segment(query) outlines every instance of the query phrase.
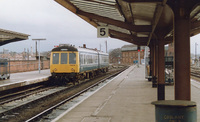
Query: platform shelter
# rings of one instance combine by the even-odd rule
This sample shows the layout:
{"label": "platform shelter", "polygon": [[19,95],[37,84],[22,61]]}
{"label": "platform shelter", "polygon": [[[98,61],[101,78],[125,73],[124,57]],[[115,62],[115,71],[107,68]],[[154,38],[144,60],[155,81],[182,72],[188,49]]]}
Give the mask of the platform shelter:
{"label": "platform shelter", "polygon": [[95,27],[102,26],[107,26],[109,29],[109,37],[115,38],[141,46],[150,46],[151,68],[152,76],[156,77],[158,86],[158,99],[161,100],[165,99],[164,94],[164,87],[165,83],[164,76],[164,45],[173,42],[175,46],[175,59],[174,57],[175,65],[175,100],[191,100],[190,85],[190,37],[200,33],[200,28],[200,15],[199,17],[200,9],[200,2],[197,0],[54,0]]}
{"label": "platform shelter", "polygon": [[20,41],[29,39],[28,38],[29,35],[30,37],[30,35],[17,32],[7,30],[3,29],[0,29],[0,46],[10,43]]}
{"label": "platform shelter", "polygon": [[[151,74],[153,78],[152,80],[157,83],[157,100],[165,100],[165,76],[164,45],[174,42],[174,66],[175,76],[174,80],[175,84],[175,95],[174,100],[182,100],[191,101],[190,69],[190,37],[196,35],[200,33],[200,0],[54,0],[61,5],[89,23],[95,27],[104,26],[108,27],[110,37],[118,39],[141,46],[149,46],[150,50]],[[104,33],[104,29],[101,29],[102,33]]]}

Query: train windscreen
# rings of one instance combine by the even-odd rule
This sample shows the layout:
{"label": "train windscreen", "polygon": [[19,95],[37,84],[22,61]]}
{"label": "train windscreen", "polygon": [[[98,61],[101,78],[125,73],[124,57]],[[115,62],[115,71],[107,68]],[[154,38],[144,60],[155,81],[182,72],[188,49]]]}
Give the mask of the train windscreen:
{"label": "train windscreen", "polygon": [[76,53],[69,53],[69,64],[76,64]]}
{"label": "train windscreen", "polygon": [[53,53],[53,62],[51,63],[55,64],[59,64],[59,53]]}
{"label": "train windscreen", "polygon": [[68,54],[66,53],[61,53],[61,64],[67,64],[67,60]]}

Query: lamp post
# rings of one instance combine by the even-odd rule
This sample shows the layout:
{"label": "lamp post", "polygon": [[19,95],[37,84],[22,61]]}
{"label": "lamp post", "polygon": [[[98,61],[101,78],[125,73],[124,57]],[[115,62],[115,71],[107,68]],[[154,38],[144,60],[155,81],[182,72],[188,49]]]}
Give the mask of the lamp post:
{"label": "lamp post", "polygon": [[[40,41],[43,40],[47,40],[45,38],[42,38],[38,39],[31,39],[35,41],[36,41],[36,51],[37,49],[37,41],[39,41],[38,46],[39,44],[39,52],[38,50],[39,55],[38,66],[39,74],[40,72]],[[37,54],[37,52],[35,53]],[[37,55],[35,56],[37,57]]]}
{"label": "lamp post", "polygon": [[198,65],[197,52],[197,48],[198,44],[196,42],[195,44],[195,65],[197,66]]}

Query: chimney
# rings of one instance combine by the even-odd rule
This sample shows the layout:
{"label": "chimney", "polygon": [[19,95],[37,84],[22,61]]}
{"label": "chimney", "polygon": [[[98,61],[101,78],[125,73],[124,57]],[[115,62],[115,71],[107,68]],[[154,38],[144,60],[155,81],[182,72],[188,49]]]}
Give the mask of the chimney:
{"label": "chimney", "polygon": [[86,48],[86,44],[83,44],[83,48]]}

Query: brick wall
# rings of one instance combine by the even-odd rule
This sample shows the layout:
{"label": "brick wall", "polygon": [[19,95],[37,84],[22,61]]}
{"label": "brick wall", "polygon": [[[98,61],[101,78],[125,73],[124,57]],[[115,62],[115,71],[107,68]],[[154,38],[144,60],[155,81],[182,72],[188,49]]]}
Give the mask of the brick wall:
{"label": "brick wall", "polygon": [[[122,63],[125,64],[133,64],[134,59],[135,60],[138,60],[138,51],[136,50],[134,51],[123,51],[122,54]],[[144,58],[144,51],[140,51],[140,60]]]}
{"label": "brick wall", "polygon": [[[30,61],[26,60],[19,60],[17,61],[10,61],[10,71],[11,73],[22,72],[31,71],[38,70],[38,62],[39,64],[38,60],[28,60]],[[50,65],[50,61],[49,60],[45,60],[40,62],[41,70],[44,69],[49,69]]]}

